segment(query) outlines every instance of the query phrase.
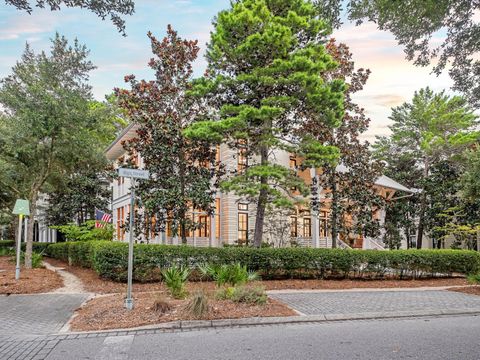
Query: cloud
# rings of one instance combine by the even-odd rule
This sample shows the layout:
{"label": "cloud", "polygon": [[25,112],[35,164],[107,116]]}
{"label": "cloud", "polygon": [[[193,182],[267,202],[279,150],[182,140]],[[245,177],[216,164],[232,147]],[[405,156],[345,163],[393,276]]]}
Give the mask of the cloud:
{"label": "cloud", "polygon": [[394,94],[381,94],[383,95],[379,95],[371,96],[371,99],[378,103],[380,105],[391,108],[392,107],[397,106],[405,102],[405,98],[403,96]]}
{"label": "cloud", "polygon": [[[14,15],[0,22],[0,40],[14,40],[24,36],[28,36],[37,40],[37,36],[33,37],[32,35],[38,34],[49,33],[55,30],[59,17],[49,12],[44,12],[33,15],[21,13],[14,13]],[[66,20],[64,16],[62,20]]]}

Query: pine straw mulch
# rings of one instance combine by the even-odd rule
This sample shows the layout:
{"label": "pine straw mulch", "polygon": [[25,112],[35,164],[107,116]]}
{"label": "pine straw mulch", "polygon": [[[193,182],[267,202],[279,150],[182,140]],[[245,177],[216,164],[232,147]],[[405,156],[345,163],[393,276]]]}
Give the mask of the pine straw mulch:
{"label": "pine straw mulch", "polygon": [[480,285],[475,285],[477,286],[471,285],[473,286],[462,287],[458,287],[447,289],[450,291],[460,292],[463,293],[467,294],[476,295],[480,296]]}
{"label": "pine straw mulch", "polygon": [[[202,318],[196,318],[185,308],[188,300],[176,300],[169,297],[165,291],[137,293],[133,295],[134,299],[134,309],[128,312],[124,307],[124,294],[101,295],[94,298],[77,311],[70,325],[70,331],[94,331],[101,330],[138,327],[143,325],[156,324],[180,320],[200,320],[229,319],[255,317],[267,317],[294,316],[299,315],[283,304],[273,299],[268,299],[266,305],[252,305],[241,303],[235,303],[229,300],[216,300],[212,291],[207,289],[210,310]],[[164,313],[154,310],[154,303],[159,298],[168,303],[172,307]]]}
{"label": "pine straw mulch", "polygon": [[0,294],[4,294],[8,295],[13,294],[24,294],[45,293],[50,292],[56,289],[63,287],[63,281],[61,276],[55,272],[44,268],[29,269],[21,268],[20,274],[20,278],[17,282],[15,279],[15,258],[11,256],[0,256]]}
{"label": "pine straw mulch", "polygon": [[[326,289],[337,290],[359,288],[408,288],[425,287],[448,286],[463,286],[468,285],[466,278],[454,277],[456,278],[439,278],[408,280],[394,280],[390,279],[382,280],[351,280],[347,279],[339,280],[320,280],[316,279],[302,280],[297,279],[275,280],[267,280],[259,282],[267,290],[300,289]],[[66,262],[48,258],[47,261],[51,264],[57,267],[61,267],[79,277],[83,283],[85,289],[89,292],[100,294],[121,293],[126,293],[126,284],[115,282],[100,278],[94,270],[72,266],[68,266]],[[158,281],[153,283],[133,283],[133,292],[165,291],[164,285]],[[206,287],[210,290],[214,289],[215,285],[210,282],[203,283],[195,282],[189,282],[187,287],[188,291],[192,292],[199,287]]]}

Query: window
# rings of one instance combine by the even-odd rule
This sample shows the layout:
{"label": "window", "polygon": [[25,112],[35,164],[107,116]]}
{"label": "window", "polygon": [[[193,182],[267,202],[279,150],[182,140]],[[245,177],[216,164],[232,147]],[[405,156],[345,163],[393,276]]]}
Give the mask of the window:
{"label": "window", "polygon": [[311,237],[311,218],[308,217],[304,217],[303,220],[303,236],[306,237]]}
{"label": "window", "polygon": [[295,238],[298,236],[297,221],[297,217],[295,216],[291,216],[290,219],[290,236]]}
{"label": "window", "polygon": [[243,211],[248,211],[248,204],[243,203],[239,203],[238,206],[238,210]]}
{"label": "window", "polygon": [[237,162],[237,168],[238,172],[242,172],[247,168],[248,164],[247,150],[246,145],[246,141],[241,139],[238,143]]}
{"label": "window", "polygon": [[248,214],[246,213],[238,213],[238,242],[241,244],[247,244],[248,242]]}
{"label": "window", "polygon": [[290,157],[290,162],[289,164],[291,169],[295,170],[297,167],[297,161],[295,157]]}
{"label": "window", "polygon": [[200,215],[198,220],[199,220],[198,236],[201,237],[208,237],[210,233],[209,228],[209,216],[205,215]]}

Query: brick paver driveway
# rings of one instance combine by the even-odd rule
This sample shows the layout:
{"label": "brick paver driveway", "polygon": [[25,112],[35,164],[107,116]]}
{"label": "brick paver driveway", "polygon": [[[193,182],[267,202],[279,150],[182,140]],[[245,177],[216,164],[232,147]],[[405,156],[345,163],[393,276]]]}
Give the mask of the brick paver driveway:
{"label": "brick paver driveway", "polygon": [[279,300],[296,310],[306,315],[324,315],[378,313],[398,313],[411,311],[419,313],[423,311],[427,314],[434,311],[442,312],[451,310],[458,312],[464,310],[480,312],[480,296],[442,290],[432,290],[430,291],[376,291],[340,292],[309,292],[277,293],[269,295]]}
{"label": "brick paver driveway", "polygon": [[86,300],[88,295],[84,294],[42,294],[38,295],[20,295],[0,296],[0,338],[15,335],[44,335],[58,332],[68,321],[76,309]]}

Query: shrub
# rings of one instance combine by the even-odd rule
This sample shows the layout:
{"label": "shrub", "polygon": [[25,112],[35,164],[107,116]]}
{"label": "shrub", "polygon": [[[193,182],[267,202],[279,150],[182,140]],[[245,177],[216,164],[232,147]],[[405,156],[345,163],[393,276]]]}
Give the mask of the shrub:
{"label": "shrub", "polygon": [[232,294],[230,295],[230,299],[235,302],[241,303],[261,305],[265,304],[267,301],[267,295],[264,287],[258,286],[247,286],[243,285],[233,288]]}
{"label": "shrub", "polygon": [[160,296],[157,296],[154,301],[152,308],[155,312],[163,314],[170,310],[172,307],[170,303],[164,298]]}
{"label": "shrub", "polygon": [[[381,277],[387,274],[398,278],[409,277],[446,275],[454,273],[473,274],[480,272],[480,253],[466,250],[401,250],[387,251],[298,248],[243,248],[239,247],[219,248],[197,248],[186,246],[135,244],[134,249],[134,281],[158,281],[162,278],[160,270],[174,266],[201,270],[201,264],[208,264],[212,268],[217,268],[223,265],[231,265],[240,264],[266,278],[321,278],[344,277],[354,278]],[[92,267],[102,277],[118,281],[126,281],[127,277],[128,244],[122,242],[100,241],[90,241],[81,243],[73,242],[50,244],[46,249],[47,255],[68,261],[68,256],[79,261],[81,266]]]}
{"label": "shrub", "polygon": [[169,268],[162,271],[162,275],[165,282],[165,284],[174,298],[179,299],[186,297],[185,285],[188,279],[190,272],[186,267],[182,267],[173,266]]}
{"label": "shrub", "polygon": [[186,309],[190,314],[196,318],[200,318],[207,314],[209,310],[208,298],[203,290],[197,290],[187,304]]}
{"label": "shrub", "polygon": [[111,241],[113,238],[114,229],[112,224],[105,224],[105,226],[99,228],[95,227],[95,220],[89,220],[82,224],[78,225],[73,223],[65,225],[53,226],[52,228],[56,229],[63,234],[68,241],[89,241],[93,240],[104,241]]}
{"label": "shrub", "polygon": [[[39,268],[43,266],[43,255],[38,253],[32,252],[32,268]],[[20,257],[20,261],[23,265],[25,262],[25,253],[23,252],[21,252]]]}
{"label": "shrub", "polygon": [[15,245],[15,241],[13,240],[0,240],[0,248],[13,248]]}
{"label": "shrub", "polygon": [[469,277],[467,278],[469,283],[472,284],[480,284],[480,273],[476,274],[467,276]]}
{"label": "shrub", "polygon": [[15,250],[12,248],[4,247],[0,247],[0,256],[8,256],[15,255]]}
{"label": "shrub", "polygon": [[257,280],[260,277],[254,272],[249,272],[246,266],[238,263],[236,264],[226,264],[219,266],[213,266],[207,267],[207,272],[213,279],[219,287],[228,284],[234,286],[245,283],[249,281]]}

